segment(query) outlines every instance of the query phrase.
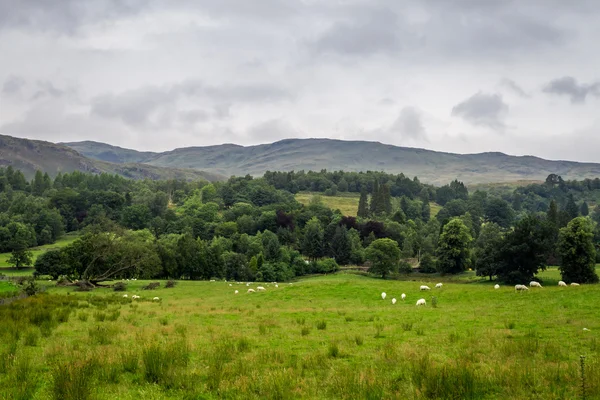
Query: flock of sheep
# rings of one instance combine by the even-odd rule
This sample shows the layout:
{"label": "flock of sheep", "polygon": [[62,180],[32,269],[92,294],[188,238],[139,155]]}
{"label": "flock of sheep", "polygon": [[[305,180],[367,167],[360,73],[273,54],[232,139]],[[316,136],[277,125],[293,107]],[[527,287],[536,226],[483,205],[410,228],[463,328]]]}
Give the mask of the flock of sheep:
{"label": "flock of sheep", "polygon": [[[416,302],[416,306],[426,305],[426,300],[422,298]],[[424,285],[420,285],[420,291],[426,291],[431,290],[429,286]],[[443,285],[442,283],[436,283],[435,288],[441,289]],[[386,292],[382,292],[381,295],[382,299],[385,300],[387,296]],[[406,294],[402,293],[400,297],[404,301],[406,298]],[[397,301],[396,298],[392,298],[392,304],[396,304]]]}
{"label": "flock of sheep", "polygon": [[[524,285],[519,284],[515,285],[515,291],[527,291],[530,289],[525,285]],[[541,288],[543,287],[539,282],[535,281],[531,281],[529,285],[531,287],[537,287]],[[567,287],[568,285],[562,280],[558,282],[558,286],[563,287]],[[579,286],[579,284],[574,282],[570,284],[572,285],[570,286]],[[493,287],[498,290],[500,286],[497,284]]]}
{"label": "flock of sheep", "polygon": [[[141,299],[141,296],[137,295],[133,295],[130,297],[134,300],[139,299]],[[159,297],[155,297],[151,300],[156,301],[160,301],[160,299]],[[129,295],[125,294],[121,297],[126,298],[128,298],[128,296]]]}

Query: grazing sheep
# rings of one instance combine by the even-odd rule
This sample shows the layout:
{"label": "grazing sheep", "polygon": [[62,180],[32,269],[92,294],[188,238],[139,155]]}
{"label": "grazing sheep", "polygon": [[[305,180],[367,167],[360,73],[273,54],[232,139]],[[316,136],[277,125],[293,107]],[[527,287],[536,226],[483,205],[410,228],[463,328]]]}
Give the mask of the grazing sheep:
{"label": "grazing sheep", "polygon": [[401,295],[401,299],[404,300],[405,300],[406,296],[403,292]]}
{"label": "grazing sheep", "polygon": [[278,288],[279,287],[278,284],[275,284],[275,287]]}
{"label": "grazing sheep", "polygon": [[542,288],[542,286],[539,282],[533,281],[530,282],[530,287],[538,287]]}
{"label": "grazing sheep", "polygon": [[264,287],[260,286],[258,286],[257,289],[259,291],[266,291],[266,289]]}
{"label": "grazing sheep", "polygon": [[229,287],[232,287],[232,284],[229,284]]}
{"label": "grazing sheep", "polygon": [[589,331],[591,330],[587,328],[583,328],[583,331]]}
{"label": "grazing sheep", "polygon": [[248,289],[247,293],[253,293],[256,291],[253,289]]}
{"label": "grazing sheep", "polygon": [[126,294],[125,294],[121,297],[126,298],[129,296]]}
{"label": "grazing sheep", "polygon": [[558,284],[558,286],[563,287],[567,287],[567,284],[563,281],[559,281]]}
{"label": "grazing sheep", "polygon": [[518,284],[516,285],[515,286],[515,291],[527,291],[530,289],[527,286]]}
{"label": "grazing sheep", "polygon": [[577,283],[573,283],[575,282],[571,283],[571,286],[579,286],[579,284]]}
{"label": "grazing sheep", "polygon": [[237,290],[235,290],[234,294],[238,294],[240,292]]}
{"label": "grazing sheep", "polygon": [[249,285],[250,287],[250,283],[246,283],[247,288]]}
{"label": "grazing sheep", "polygon": [[418,306],[422,305],[426,305],[426,303],[425,299],[419,299],[416,304]]}
{"label": "grazing sheep", "polygon": [[211,279],[210,282],[215,282],[215,280],[213,279]]}
{"label": "grazing sheep", "polygon": [[495,284],[494,287],[494,289],[499,289],[500,287],[500,285],[499,284]]}
{"label": "grazing sheep", "polygon": [[430,289],[429,287],[425,285],[421,285],[420,288],[421,291],[427,290],[431,290]]}
{"label": "grazing sheep", "polygon": [[383,292],[381,294],[382,299],[385,300],[386,296],[386,294],[387,293]]}
{"label": "grazing sheep", "polygon": [[153,301],[158,301],[161,299],[159,297],[155,297],[154,296]]}
{"label": "grazing sheep", "polygon": [[133,294],[132,299],[140,299],[140,296],[136,295],[134,295]]}
{"label": "grazing sheep", "polygon": [[443,284],[441,283],[437,283],[435,286],[435,288],[442,288]]}
{"label": "grazing sheep", "polygon": [[392,304],[396,304],[396,298],[393,298],[392,300]]}

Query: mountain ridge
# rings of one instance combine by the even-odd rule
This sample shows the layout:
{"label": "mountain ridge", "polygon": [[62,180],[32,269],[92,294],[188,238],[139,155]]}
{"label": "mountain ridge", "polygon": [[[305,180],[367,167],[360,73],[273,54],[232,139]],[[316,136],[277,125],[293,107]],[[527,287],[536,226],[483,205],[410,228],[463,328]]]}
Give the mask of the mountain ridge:
{"label": "mountain ridge", "polygon": [[374,171],[382,170],[391,173],[403,173],[408,176],[417,176],[421,181],[436,184],[444,184],[454,179],[458,179],[470,184],[505,182],[524,180],[544,180],[551,172],[560,175],[567,180],[600,177],[600,164],[595,163],[559,160],[547,160],[533,155],[515,156],[499,152],[461,154],[417,148],[396,146],[373,141],[348,141],[336,139],[318,138],[305,139],[291,138],[271,143],[247,146],[228,143],[221,145],[182,147],[163,152],[140,152],[97,142],[92,145],[81,142],[64,143],[87,157],[102,160],[107,156],[116,158],[139,157],[141,162],[151,165],[167,167],[198,169],[227,176],[248,174],[258,176],[267,171],[315,170]]}

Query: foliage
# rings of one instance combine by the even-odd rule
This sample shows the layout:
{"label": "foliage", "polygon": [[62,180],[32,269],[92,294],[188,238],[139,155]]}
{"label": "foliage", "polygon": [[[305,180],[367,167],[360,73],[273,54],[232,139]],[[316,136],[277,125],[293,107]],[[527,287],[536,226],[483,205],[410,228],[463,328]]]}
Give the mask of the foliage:
{"label": "foliage", "polygon": [[380,275],[381,275],[384,280],[388,274],[397,270],[400,254],[400,250],[396,241],[386,238],[382,239],[378,239],[372,242],[367,248],[365,252],[365,257],[371,264],[369,272]]}
{"label": "foliage", "polygon": [[490,278],[490,280],[496,275],[501,267],[500,251],[503,243],[503,232],[500,226],[493,222],[489,222],[482,227],[480,235],[475,242],[474,251],[474,266],[478,276],[486,276]]}
{"label": "foliage", "polygon": [[597,283],[599,279],[595,271],[596,253],[593,241],[593,229],[590,220],[584,217],[578,217],[570,221],[567,227],[561,229],[559,235],[558,250],[561,260],[560,270],[563,280],[567,282],[586,283]]}
{"label": "foliage", "polygon": [[442,273],[457,273],[465,271],[471,262],[470,257],[469,246],[472,240],[471,236],[468,229],[460,219],[455,218],[445,225],[439,240],[437,268]]}

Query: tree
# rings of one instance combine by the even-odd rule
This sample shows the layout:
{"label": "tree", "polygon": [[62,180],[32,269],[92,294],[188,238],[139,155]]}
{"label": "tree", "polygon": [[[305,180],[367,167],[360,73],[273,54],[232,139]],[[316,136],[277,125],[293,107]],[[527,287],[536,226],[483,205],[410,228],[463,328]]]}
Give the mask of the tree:
{"label": "tree", "polygon": [[371,194],[371,198],[369,208],[370,213],[372,214],[376,214],[376,211],[379,207],[378,203],[379,201],[379,183],[376,179],[373,184],[373,189]]}
{"label": "tree", "polygon": [[596,252],[593,241],[593,230],[592,223],[586,218],[582,217],[578,217],[570,221],[567,227],[560,229],[558,250],[561,258],[561,264],[559,268],[563,280],[567,282],[588,283],[597,283],[599,279],[595,271]]}
{"label": "tree", "polygon": [[584,201],[581,205],[580,210],[580,214],[585,217],[589,215],[589,207],[586,201]]}
{"label": "tree", "polygon": [[264,254],[264,257],[267,262],[277,262],[281,260],[281,251],[280,244],[278,238],[276,234],[270,231],[266,230],[262,234],[261,236]]}
{"label": "tree", "polygon": [[511,226],[514,215],[512,208],[509,203],[502,199],[497,197],[488,200],[485,209],[485,217],[486,221],[495,223],[499,225],[500,227],[507,228]]}
{"label": "tree", "polygon": [[302,248],[303,254],[307,256],[311,261],[315,261],[319,258],[323,256],[323,238],[324,234],[323,229],[319,220],[315,217],[312,217],[307,223],[305,227],[304,236],[302,243]]}
{"label": "tree", "polygon": [[432,256],[429,254],[424,254],[421,258],[420,262],[419,263],[419,272],[424,273],[435,273],[436,271],[436,263]]}
{"label": "tree", "polygon": [[53,279],[57,279],[60,275],[71,275],[72,272],[66,261],[65,253],[60,250],[49,250],[37,257],[34,265],[35,269],[34,275],[37,276],[45,275],[49,276]]}
{"label": "tree", "polygon": [[530,215],[517,222],[513,230],[506,235],[499,253],[500,261],[500,267],[498,271],[498,278],[509,283],[521,283],[530,281],[539,271],[546,269],[546,261],[550,250],[551,242],[547,239],[551,236],[549,223],[534,215]]}
{"label": "tree", "polygon": [[469,246],[472,240],[468,227],[458,218],[454,218],[445,225],[439,240],[438,253],[438,270],[442,273],[457,273],[465,271],[470,262]]}
{"label": "tree", "polygon": [[365,189],[361,190],[358,208],[357,216],[363,218],[367,218],[369,213],[368,206],[368,202],[367,193]]}
{"label": "tree", "polygon": [[26,248],[18,248],[11,251],[11,256],[8,260],[9,265],[11,265],[18,269],[24,266],[31,265],[33,257],[33,253]]}
{"label": "tree", "polygon": [[397,269],[400,255],[400,250],[396,241],[386,238],[378,239],[372,242],[365,251],[365,256],[367,260],[371,262],[371,266],[369,272],[381,275],[383,279],[390,273],[395,271]]}
{"label": "tree", "polygon": [[575,202],[573,195],[574,194],[569,194],[568,200],[565,206],[565,210],[568,215],[570,219],[572,219],[576,218],[579,214],[579,208]]}
{"label": "tree", "polygon": [[346,265],[350,263],[352,252],[352,245],[350,237],[349,237],[347,228],[344,226],[337,226],[335,233],[331,241],[331,253],[337,264],[342,265]]}
{"label": "tree", "polygon": [[474,265],[477,276],[487,276],[491,280],[497,274],[500,267],[501,266],[499,254],[503,240],[503,235],[501,227],[495,223],[491,222],[483,225],[479,236],[475,242],[474,249],[474,256],[475,260]]}
{"label": "tree", "polygon": [[552,199],[549,206],[547,213],[547,220],[551,223],[558,227],[559,219],[559,213],[557,205],[554,199]]}

